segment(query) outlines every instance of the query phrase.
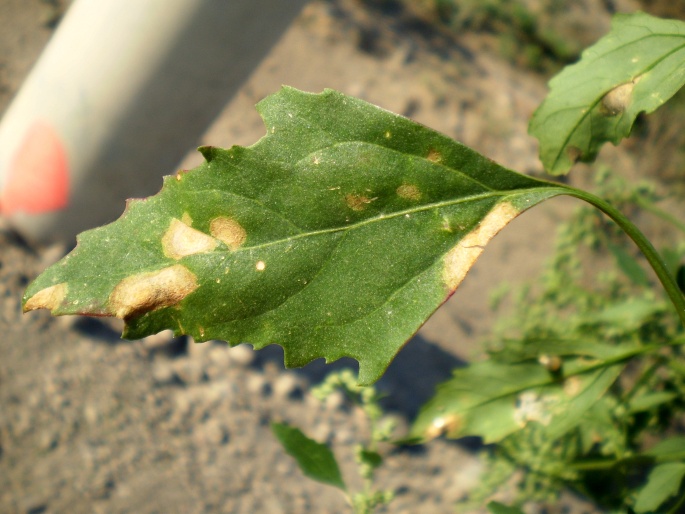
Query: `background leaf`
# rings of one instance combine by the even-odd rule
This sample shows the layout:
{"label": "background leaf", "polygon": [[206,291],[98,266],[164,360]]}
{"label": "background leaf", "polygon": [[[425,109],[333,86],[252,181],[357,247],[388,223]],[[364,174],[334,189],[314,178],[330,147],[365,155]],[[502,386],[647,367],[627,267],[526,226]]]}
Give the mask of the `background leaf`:
{"label": "background leaf", "polygon": [[300,468],[306,476],[323,483],[334,486],[342,490],[347,491],[334,455],[326,445],[319,443],[305,436],[299,429],[280,423],[271,423],[272,430],[283,446],[288,454],[295,458]]}
{"label": "background leaf", "polygon": [[[525,428],[531,422],[542,424],[550,439],[557,439],[583,422],[583,416],[603,395],[619,375],[623,366],[619,365],[593,370],[584,359],[564,363],[565,379],[536,362],[512,364],[489,360],[475,363],[465,368],[455,370],[453,378],[439,385],[436,395],[424,405],[412,427],[409,439],[413,442],[429,439],[443,434],[451,438],[470,436],[480,436],[486,444],[498,442],[510,435]],[[588,371],[582,373],[583,365]]]}
{"label": "background leaf", "polygon": [[120,317],[126,320],[125,338],[139,338],[169,328],[199,340],[223,339],[232,345],[247,342],[258,348],[274,343],[284,346],[286,366],[301,366],[321,356],[330,362],[346,355],[360,361],[359,382],[367,385],[378,378],[401,347],[454,291],[492,236],[522,211],[567,189],[509,171],[466,147],[412,121],[356,99],[328,90],[318,95],[285,88],[257,105],[267,127],[267,135],[250,148],[202,148],[207,164],[165,179],[161,193],[144,200],[129,200],[125,214],[113,224],[80,234],[77,248],[33,282],[24,295],[24,309],[49,308],[53,314],[79,314]]}
{"label": "background leaf", "polygon": [[685,22],[660,19],[640,12],[632,14],[617,14],[613,19],[611,32],[585,51],[577,64],[567,67],[549,82],[550,93],[534,115],[530,124],[530,133],[540,140],[540,157],[547,171],[557,175],[566,173],[577,159],[586,162],[594,160],[601,146],[608,140],[615,144],[628,135],[639,112],[652,112],[674,95],[685,84]]}
{"label": "background leaf", "polygon": [[508,506],[496,501],[492,501],[487,504],[488,511],[492,514],[524,514],[522,510],[516,507]]}
{"label": "background leaf", "polygon": [[660,506],[671,497],[676,495],[680,489],[683,478],[685,475],[685,463],[674,462],[657,465],[651,472],[646,484],[638,495],[635,507],[636,513],[657,512]]}

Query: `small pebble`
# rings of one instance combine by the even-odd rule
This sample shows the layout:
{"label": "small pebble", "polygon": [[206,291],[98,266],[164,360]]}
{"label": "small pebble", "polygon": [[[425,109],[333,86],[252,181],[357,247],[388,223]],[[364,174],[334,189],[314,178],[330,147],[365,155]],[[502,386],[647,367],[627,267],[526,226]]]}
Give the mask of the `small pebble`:
{"label": "small pebble", "polygon": [[259,374],[253,374],[247,379],[246,386],[248,391],[253,394],[264,396],[269,396],[272,390],[271,386],[263,375]]}
{"label": "small pebble", "polygon": [[229,437],[229,433],[225,426],[215,419],[210,419],[209,421],[195,427],[193,435],[197,443],[203,446],[208,445],[215,446],[228,443]]}
{"label": "small pebble", "polygon": [[205,377],[203,366],[201,362],[188,358],[181,358],[173,362],[172,366],[175,374],[180,380],[186,384],[196,384],[203,381]]}
{"label": "small pebble", "polygon": [[244,367],[248,367],[254,362],[255,358],[255,351],[250,347],[246,345],[240,345],[230,349],[229,355],[230,361],[235,363],[240,366]]}
{"label": "small pebble", "polygon": [[303,390],[302,383],[294,373],[285,373],[281,373],[274,382],[273,387],[273,391],[276,398],[283,399],[303,399]]}
{"label": "small pebble", "polygon": [[155,360],[152,367],[152,376],[154,381],[159,385],[164,385],[169,384],[174,382],[176,375],[171,363],[167,360]]}

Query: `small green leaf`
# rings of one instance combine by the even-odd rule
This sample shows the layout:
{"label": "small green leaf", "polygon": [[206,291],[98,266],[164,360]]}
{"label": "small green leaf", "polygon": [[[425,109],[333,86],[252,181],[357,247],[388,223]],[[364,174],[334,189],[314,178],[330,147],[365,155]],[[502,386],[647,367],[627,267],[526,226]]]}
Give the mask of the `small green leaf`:
{"label": "small green leaf", "polygon": [[658,465],[652,470],[644,487],[639,493],[636,501],[635,510],[638,514],[649,512],[658,512],[659,507],[670,498],[678,493],[681,487],[682,480],[685,475],[685,463],[679,462],[671,462]]}
{"label": "small green leaf", "polygon": [[268,134],[252,147],[202,148],[207,164],[165,179],[162,191],[149,199],[129,201],[123,217],[111,224],[79,235],[77,249],[46,271],[25,291],[24,310],[47,308],[55,315],[72,314],[121,317],[126,321],[125,338],[140,338],[168,328],[201,341],[220,339],[235,345],[246,342],[260,348],[275,343],[284,347],[286,366],[301,366],[321,356],[329,362],[347,356],[360,361],[359,382],[366,385],[378,379],[397,352],[435,310],[452,294],[491,238],[517,215],[547,198],[568,193],[569,189],[509,171],[457,142],[409,120],[335,91],[310,95],[287,87],[259,103]]}
{"label": "small green leaf", "polygon": [[314,480],[336,487],[342,490],[347,491],[334,455],[328,447],[305,436],[299,429],[280,423],[271,423],[272,430],[283,446],[288,454],[295,458],[303,473]]}
{"label": "small green leaf", "polygon": [[648,298],[632,297],[613,302],[600,309],[583,317],[583,322],[589,325],[600,324],[612,328],[607,330],[611,335],[620,334],[629,334],[634,332],[658,314],[667,311],[668,305],[664,302]]}
{"label": "small green leaf", "polygon": [[508,506],[496,501],[492,501],[487,504],[488,511],[492,514],[524,514],[522,510],[516,507]]}
{"label": "small green leaf", "polygon": [[655,458],[657,462],[661,462],[665,459],[679,458],[685,461],[685,437],[679,436],[681,437],[671,437],[658,443],[644,454],[646,455]]}
{"label": "small green leaf", "polygon": [[636,286],[649,287],[649,280],[646,272],[636,259],[623,247],[607,241],[608,248],[613,255],[618,266],[623,272]]}
{"label": "small green leaf", "polygon": [[640,395],[632,399],[628,407],[628,412],[633,413],[646,411],[658,406],[672,402],[679,396],[677,392],[661,391],[659,392],[649,393],[642,395]]}
{"label": "small green leaf", "polygon": [[554,410],[554,415],[545,431],[549,439],[557,439],[582,423],[584,414],[594,405],[598,402],[616,380],[624,367],[620,365],[604,367],[599,370],[567,379],[564,389],[564,394],[558,396],[560,404]]}
{"label": "small green leaf", "polygon": [[618,14],[614,16],[611,32],[585,51],[578,63],[567,67],[549,82],[550,93],[531,119],[529,132],[540,140],[540,157],[547,172],[557,175],[566,173],[577,159],[587,163],[594,160],[601,146],[608,140],[617,145],[621,139],[629,135],[637,115],[642,112],[652,112],[673,96],[685,84],[685,23],[677,20],[663,20],[640,12],[632,14]]}
{"label": "small green leaf", "polygon": [[362,463],[368,465],[371,469],[375,469],[381,465],[383,461],[383,457],[377,452],[363,449],[359,453],[359,457]]}

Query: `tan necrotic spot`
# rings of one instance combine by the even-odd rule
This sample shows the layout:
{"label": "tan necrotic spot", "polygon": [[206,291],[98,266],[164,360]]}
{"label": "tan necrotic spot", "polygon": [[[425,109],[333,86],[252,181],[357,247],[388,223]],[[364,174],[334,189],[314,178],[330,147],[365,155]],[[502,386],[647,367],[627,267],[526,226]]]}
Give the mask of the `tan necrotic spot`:
{"label": "tan necrotic spot", "polygon": [[396,192],[399,197],[410,200],[415,201],[419,200],[421,197],[421,193],[419,189],[414,185],[407,184],[403,184],[397,188]]}
{"label": "tan necrotic spot", "polygon": [[582,157],[582,152],[579,147],[573,146],[568,146],[566,149],[566,153],[571,162],[575,163],[579,161]]}
{"label": "tan necrotic spot", "polygon": [[204,233],[192,228],[183,222],[177,219],[172,219],[171,223],[162,239],[162,245],[165,256],[178,260],[189,255],[201,253],[206,253],[215,249],[218,243],[215,239]]}
{"label": "tan necrotic spot", "polygon": [[365,209],[367,205],[371,203],[374,200],[362,195],[350,194],[345,195],[345,201],[348,207],[354,211],[361,211]]}
{"label": "tan necrotic spot", "polygon": [[24,305],[23,310],[25,312],[44,308],[52,311],[61,305],[67,294],[68,288],[66,283],[60,283],[41,290],[31,297]]}
{"label": "tan necrotic spot", "polygon": [[455,291],[482,252],[486,244],[505,226],[520,213],[511,203],[504,202],[496,205],[475,228],[462,239],[445,257],[443,275],[443,280],[450,292]]}
{"label": "tan necrotic spot", "polygon": [[433,162],[438,163],[442,161],[442,157],[441,153],[437,150],[431,147],[426,157],[429,161]]}
{"label": "tan necrotic spot", "polygon": [[600,112],[605,116],[615,116],[625,111],[629,105],[632,99],[634,86],[639,81],[641,77],[636,77],[634,80],[620,85],[609,91],[602,99],[600,107]]}
{"label": "tan necrotic spot", "polygon": [[108,305],[110,313],[119,318],[124,319],[142,314],[160,308],[175,305],[199,287],[195,275],[182,265],[178,264],[158,271],[137,274],[126,278],[117,284],[109,297]]}
{"label": "tan necrotic spot", "polygon": [[245,229],[236,221],[234,219],[227,217],[217,217],[210,222],[210,232],[213,236],[221,241],[228,246],[231,250],[235,250],[244,244],[247,236]]}
{"label": "tan necrotic spot", "polygon": [[461,427],[462,421],[459,415],[453,413],[448,415],[435,418],[431,424],[427,428],[424,433],[425,437],[430,440],[442,436],[457,433]]}

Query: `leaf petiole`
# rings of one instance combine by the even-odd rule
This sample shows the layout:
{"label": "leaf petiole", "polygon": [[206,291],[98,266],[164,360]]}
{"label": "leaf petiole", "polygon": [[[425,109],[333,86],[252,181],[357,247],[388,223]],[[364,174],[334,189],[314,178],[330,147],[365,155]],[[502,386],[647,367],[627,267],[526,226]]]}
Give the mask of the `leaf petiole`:
{"label": "leaf petiole", "polygon": [[590,193],[567,186],[561,186],[566,190],[566,194],[587,202],[600,210],[615,222],[634,242],[647,259],[674,306],[683,326],[685,326],[685,299],[676,282],[659,254],[652,244],[636,226],[616,208],[606,201]]}

